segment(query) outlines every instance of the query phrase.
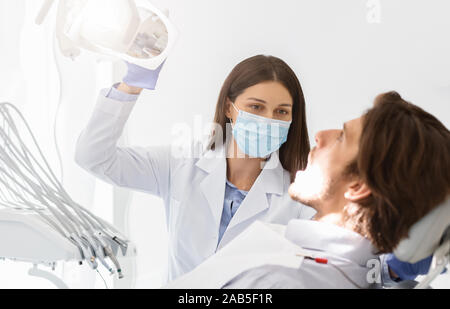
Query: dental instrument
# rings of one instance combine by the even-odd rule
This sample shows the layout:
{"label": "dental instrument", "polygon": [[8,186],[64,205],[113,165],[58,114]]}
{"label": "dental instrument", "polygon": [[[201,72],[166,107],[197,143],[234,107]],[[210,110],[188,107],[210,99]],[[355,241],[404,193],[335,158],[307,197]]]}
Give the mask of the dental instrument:
{"label": "dental instrument", "polygon": [[[111,225],[84,208],[73,200],[65,190],[53,172],[22,113],[13,105],[9,103],[0,103],[0,235],[0,257],[9,259],[50,265],[59,260],[73,260],[84,261],[94,270],[98,269],[99,262],[112,274],[116,273],[120,279],[124,277],[120,264],[117,258],[119,254],[131,256],[136,252],[131,243],[118,231]],[[112,261],[114,269],[106,260]]]}

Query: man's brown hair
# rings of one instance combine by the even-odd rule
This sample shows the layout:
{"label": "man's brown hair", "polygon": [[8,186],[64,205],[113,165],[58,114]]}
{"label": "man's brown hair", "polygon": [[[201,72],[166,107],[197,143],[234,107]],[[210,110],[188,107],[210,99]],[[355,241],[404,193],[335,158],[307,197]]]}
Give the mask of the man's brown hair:
{"label": "man's brown hair", "polygon": [[370,197],[360,202],[355,219],[359,228],[359,232],[369,238],[381,253],[392,252],[401,240],[408,236],[408,232],[412,225],[434,208],[446,200],[450,192],[450,132],[442,123],[433,116],[420,108],[402,99],[398,92],[390,92],[379,95],[376,99],[374,106],[363,116],[363,128],[356,160],[349,168],[350,172],[358,175],[369,187],[372,193]]}

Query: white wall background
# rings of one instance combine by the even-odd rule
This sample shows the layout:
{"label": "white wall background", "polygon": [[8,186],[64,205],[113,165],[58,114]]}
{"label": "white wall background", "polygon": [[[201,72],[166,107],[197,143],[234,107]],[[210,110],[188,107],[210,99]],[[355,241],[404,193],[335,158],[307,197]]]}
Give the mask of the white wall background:
{"label": "white wall background", "polygon": [[[166,143],[173,138],[171,126],[183,121],[193,127],[194,118],[199,117],[205,122],[212,121],[216,101],[223,82],[234,66],[245,58],[259,54],[269,54],[282,58],[292,67],[299,77],[306,97],[309,131],[312,142],[315,132],[324,129],[341,127],[343,122],[359,116],[361,112],[371,107],[372,101],[377,94],[385,91],[396,90],[407,99],[437,116],[446,126],[450,128],[450,2],[445,0],[382,0],[378,1],[344,0],[340,1],[328,0],[188,0],[152,0],[155,5],[170,10],[171,19],[180,31],[180,39],[162,71],[156,93],[144,93],[135,109],[129,122],[129,139],[132,144],[141,145]],[[140,249],[150,253],[152,244],[145,241],[150,233],[163,233],[162,225],[157,229],[146,223],[153,215],[154,209],[141,206],[142,214],[137,210],[131,218],[133,224],[148,228],[148,233],[136,232],[135,236],[140,245]],[[158,202],[150,197],[139,196],[139,203],[154,205]],[[450,280],[448,276],[440,286],[450,287]],[[144,269],[150,273],[151,266],[149,262]],[[156,211],[160,213],[159,205]]]}
{"label": "white wall background", "polygon": [[[144,92],[128,123],[128,143],[132,145],[150,145],[170,143],[174,124],[185,123],[192,126],[194,119],[200,117],[205,123],[212,120],[216,101],[223,82],[234,66],[245,58],[259,54],[269,54],[282,58],[295,70],[302,84],[307,104],[307,118],[311,140],[317,131],[341,126],[342,122],[358,116],[370,106],[374,97],[384,91],[397,90],[407,99],[437,116],[446,126],[450,126],[450,1],[444,0],[246,0],[151,0],[157,7],[170,9],[171,19],[180,31],[180,38],[161,74],[157,92]],[[48,48],[49,40],[34,41],[30,45],[31,32],[13,46],[3,44],[15,40],[6,29],[13,29],[12,24],[0,23],[0,99],[15,100],[18,105],[42,111],[45,118],[33,120],[50,152],[52,146],[50,121],[56,104],[54,81],[49,77],[46,84],[42,79],[53,70]],[[88,57],[82,57],[76,65],[63,59],[63,78],[66,104],[59,126],[65,127],[63,147],[64,162],[68,169],[66,178],[69,191],[86,206],[94,208],[92,195],[83,194],[87,190],[92,190],[93,179],[73,165],[73,144],[92,110],[98,90],[111,82],[94,79],[100,75],[97,63]],[[137,287],[158,287],[165,276],[167,241],[162,203],[158,198],[133,192],[127,221],[129,235],[138,247],[138,268]],[[0,0],[0,16],[14,16],[31,27],[36,0]],[[47,92],[38,99],[30,91],[18,91],[21,80],[27,80],[28,88],[39,79]],[[26,60],[48,59],[48,66],[27,75]],[[435,285],[441,287],[450,287],[450,275],[444,275]],[[21,7],[26,5],[29,10],[25,16],[21,15]],[[30,55],[35,49],[41,53],[41,58]],[[8,71],[17,75],[13,80]],[[20,63],[22,70],[14,70]]]}

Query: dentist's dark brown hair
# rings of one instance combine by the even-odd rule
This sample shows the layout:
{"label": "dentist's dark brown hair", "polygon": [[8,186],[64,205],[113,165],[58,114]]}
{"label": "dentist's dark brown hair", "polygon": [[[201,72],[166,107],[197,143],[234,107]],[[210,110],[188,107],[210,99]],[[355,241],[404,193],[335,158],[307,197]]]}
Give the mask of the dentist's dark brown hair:
{"label": "dentist's dark brown hair", "polygon": [[[289,92],[293,100],[292,118],[292,122],[286,142],[282,145],[279,151],[280,161],[284,169],[290,172],[292,180],[296,172],[306,168],[310,146],[306,120],[305,105],[305,101],[302,89],[299,81],[292,69],[286,63],[280,59],[272,56],[259,55],[247,59],[238,64],[232,71],[226,79],[221,90],[218,100],[214,119],[214,123],[219,124],[225,133],[228,120],[225,113],[227,107],[226,103],[228,98],[232,102],[248,88],[260,83],[270,81],[275,81],[281,83]],[[225,143],[227,133],[223,135],[223,142]]]}

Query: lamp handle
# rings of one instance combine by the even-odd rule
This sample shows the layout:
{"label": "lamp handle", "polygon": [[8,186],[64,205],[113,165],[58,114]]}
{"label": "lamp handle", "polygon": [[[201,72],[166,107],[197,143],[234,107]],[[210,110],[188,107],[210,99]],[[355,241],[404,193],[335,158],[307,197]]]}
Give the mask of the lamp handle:
{"label": "lamp handle", "polygon": [[45,19],[47,17],[48,13],[53,5],[53,3],[56,1],[52,0],[45,0],[45,1],[39,12],[37,17],[36,18],[35,22],[37,25],[41,25]]}

